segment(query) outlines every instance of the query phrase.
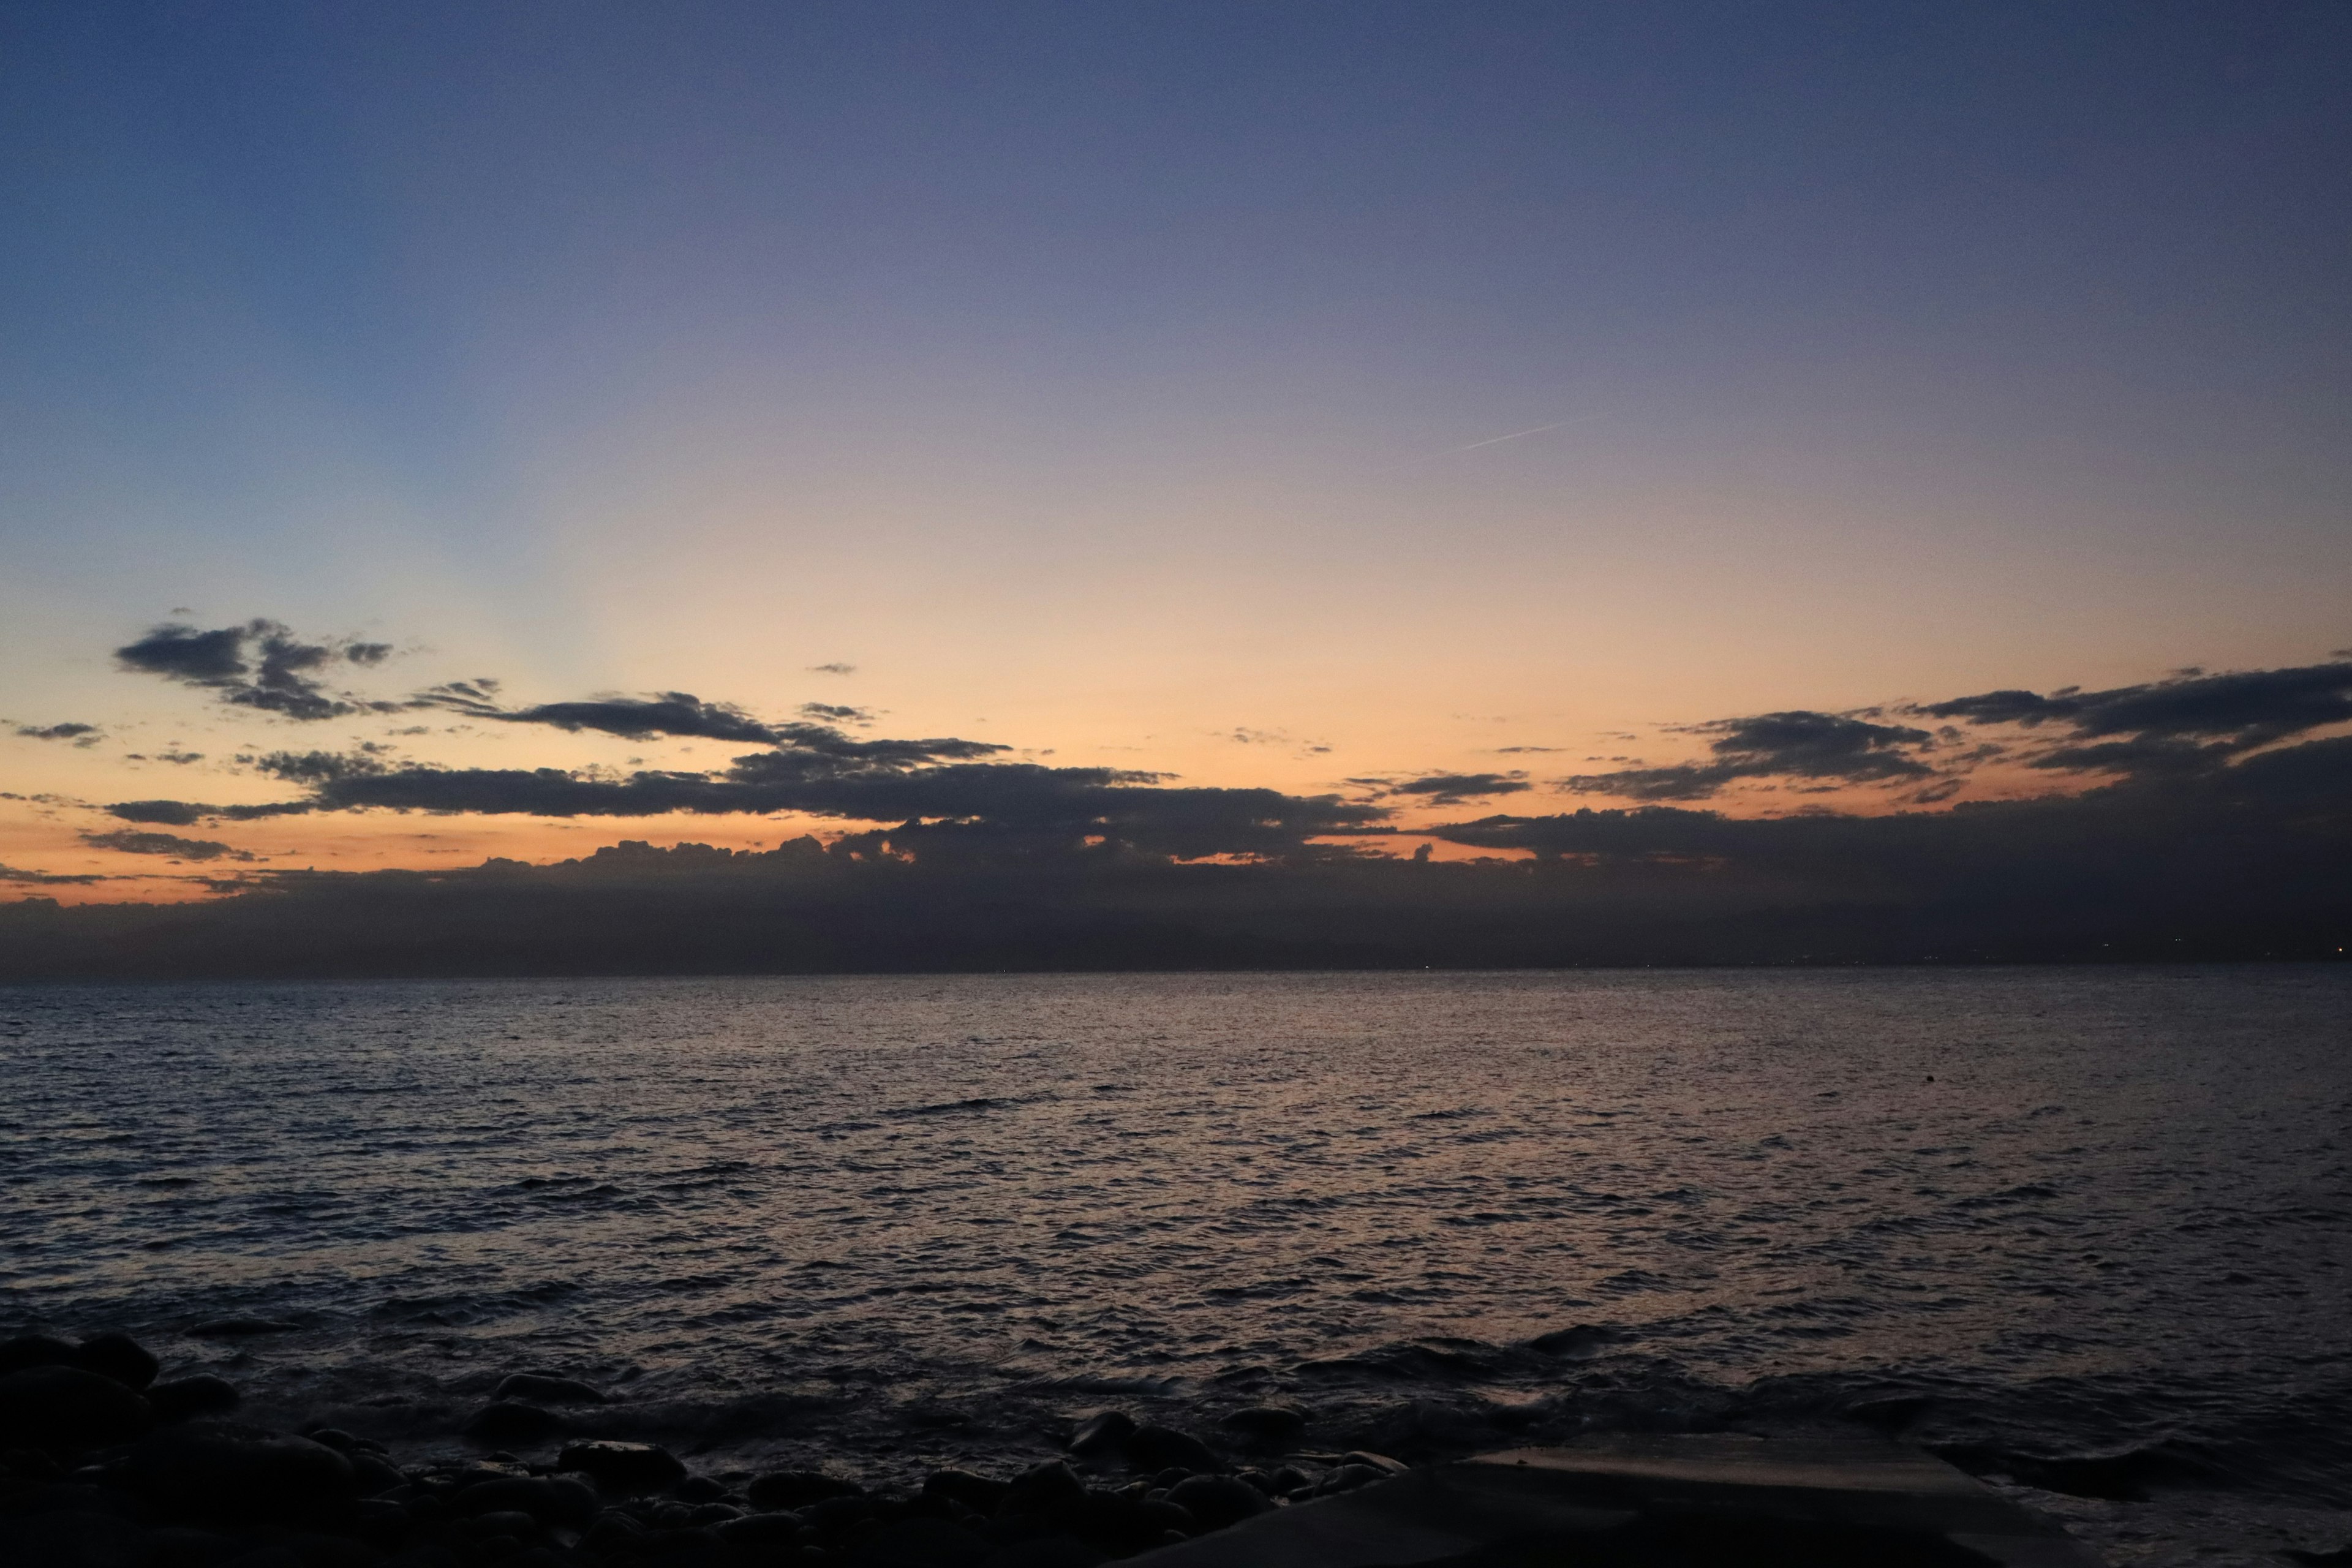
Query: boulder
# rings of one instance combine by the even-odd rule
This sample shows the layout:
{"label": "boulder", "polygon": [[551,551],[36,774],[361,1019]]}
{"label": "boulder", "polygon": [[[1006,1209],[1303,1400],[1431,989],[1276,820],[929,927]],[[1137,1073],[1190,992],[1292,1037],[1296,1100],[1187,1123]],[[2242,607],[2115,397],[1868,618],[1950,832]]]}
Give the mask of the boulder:
{"label": "boulder", "polygon": [[131,1338],[122,1333],[106,1333],[85,1341],[72,1352],[72,1365],[113,1380],[136,1392],[142,1391],[154,1382],[161,1366],[156,1358]]}
{"label": "boulder", "polygon": [[1215,1472],[1224,1468],[1214,1452],[1198,1437],[1175,1428],[1156,1425],[1145,1425],[1137,1428],[1125,1441],[1124,1449],[1129,1464],[1136,1469],[1156,1471],[1178,1468],[1192,1473]]}
{"label": "boulder", "polygon": [[196,1422],[156,1431],[132,1447],[125,1467],[125,1482],[167,1517],[229,1524],[331,1521],[350,1512],[359,1484],[350,1458],[331,1447],[299,1436],[224,1423]]}
{"label": "boulder", "polygon": [[950,1500],[983,1516],[992,1515],[1000,1509],[1011,1489],[1009,1483],[992,1479],[961,1469],[950,1468],[933,1472],[926,1478],[922,1487],[922,1496]]}
{"label": "boulder", "polygon": [[0,1377],[34,1367],[72,1364],[75,1347],[64,1341],[45,1335],[28,1334],[0,1341]]}
{"label": "boulder", "polygon": [[558,1469],[586,1474],[605,1492],[624,1495],[656,1490],[675,1483],[686,1475],[686,1466],[666,1449],[648,1444],[612,1440],[573,1442],[560,1452]]}
{"label": "boulder", "polygon": [[1083,1482],[1065,1461],[1055,1460],[1035,1466],[1018,1476],[1009,1485],[1001,1505],[1001,1512],[1009,1516],[1060,1517],[1085,1507],[1089,1495]]}
{"label": "boulder", "polygon": [[915,1517],[898,1520],[881,1526],[858,1543],[858,1557],[881,1568],[960,1568],[977,1563],[992,1552],[988,1542],[972,1531],[948,1521]]}
{"label": "boulder", "polygon": [[506,1478],[484,1482],[461,1489],[447,1500],[446,1511],[456,1517],[469,1517],[485,1513],[519,1510],[530,1514],[544,1527],[586,1528],[601,1506],[595,1490],[582,1481],[564,1476],[528,1478]]}
{"label": "boulder", "polygon": [[1138,1428],[1138,1424],[1123,1411],[1112,1410],[1099,1413],[1082,1423],[1066,1446],[1071,1451],[1085,1457],[1095,1457],[1117,1451]]}
{"label": "boulder", "polygon": [[158,1422],[171,1423],[200,1416],[222,1415],[236,1406],[242,1400],[238,1389],[221,1377],[209,1373],[199,1373],[152,1384],[145,1395]]}
{"label": "boulder", "polygon": [[1187,1510],[1206,1530],[1222,1529],[1270,1510],[1273,1505],[1259,1490],[1236,1478],[1198,1474],[1171,1489],[1166,1500]]}
{"label": "boulder", "polygon": [[1222,1419],[1220,1426],[1251,1442],[1270,1447],[1284,1445],[1295,1440],[1305,1431],[1307,1417],[1299,1411],[1283,1406],[1261,1405],[1235,1411]]}
{"label": "boulder", "polygon": [[469,1439],[488,1445],[537,1442],[559,1433],[564,1426],[560,1415],[536,1405],[501,1399],[483,1408],[468,1421],[463,1432]]}
{"label": "boulder", "polygon": [[833,1498],[862,1496],[863,1489],[856,1484],[814,1471],[782,1471],[759,1476],[747,1486],[744,1492],[754,1507],[765,1510],[798,1510]]}
{"label": "boulder", "polygon": [[118,1382],[76,1367],[51,1364],[32,1366],[0,1377],[0,1449],[24,1447],[52,1453],[72,1453],[129,1441],[146,1430],[153,1419],[147,1401]]}
{"label": "boulder", "polygon": [[797,1518],[786,1513],[759,1513],[730,1520],[714,1526],[715,1533],[731,1547],[769,1552],[793,1546],[796,1542],[803,1526]]}

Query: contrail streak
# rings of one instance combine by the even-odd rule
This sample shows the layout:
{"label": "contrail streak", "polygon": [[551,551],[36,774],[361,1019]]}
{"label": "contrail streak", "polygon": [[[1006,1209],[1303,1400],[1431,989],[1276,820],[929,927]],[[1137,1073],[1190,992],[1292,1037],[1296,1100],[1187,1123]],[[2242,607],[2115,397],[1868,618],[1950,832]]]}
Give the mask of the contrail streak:
{"label": "contrail streak", "polygon": [[1541,426],[1524,430],[1474,442],[1425,455],[1432,458],[1452,455],[1557,429],[1597,416],[1588,415]]}

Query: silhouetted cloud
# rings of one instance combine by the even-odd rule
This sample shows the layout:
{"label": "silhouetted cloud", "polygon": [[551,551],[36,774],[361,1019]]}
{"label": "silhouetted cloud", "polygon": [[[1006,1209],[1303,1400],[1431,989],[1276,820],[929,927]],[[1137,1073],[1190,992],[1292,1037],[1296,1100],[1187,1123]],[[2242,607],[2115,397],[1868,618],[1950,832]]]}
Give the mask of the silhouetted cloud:
{"label": "silhouetted cloud", "polygon": [[488,679],[446,684],[415,695],[412,706],[440,708],[472,718],[510,723],[546,725],[571,731],[592,731],[630,739],[645,739],[658,735],[717,740],[742,743],[777,743],[782,734],[732,704],[704,700],[690,693],[672,691],[640,699],[616,697],[540,704],[509,710],[498,700],[498,683]]}
{"label": "silhouetted cloud", "polygon": [[110,879],[100,874],[53,874],[0,865],[0,884],[47,886],[88,885]]}
{"label": "silhouetted cloud", "polygon": [[182,827],[208,820],[245,821],[308,814],[319,809],[313,801],[216,805],[166,799],[151,799],[108,804],[100,809],[119,821]]}
{"label": "silhouetted cloud", "polygon": [[1688,727],[1685,732],[1714,737],[1707,748],[1714,761],[1576,775],[1562,782],[1573,793],[1608,795],[1645,801],[1692,800],[1708,798],[1737,780],[1781,778],[1843,784],[1864,784],[1930,777],[1935,770],[1914,753],[1935,739],[1927,730],[1870,722],[1857,717],[1805,710],[1791,710],[1712,721]]}
{"label": "silhouetted cloud", "polygon": [[2166,679],[2095,691],[2067,687],[2045,695],[2024,689],[2000,689],[1916,707],[1919,715],[1975,724],[2061,729],[2070,739],[2032,754],[2029,765],[2050,771],[2116,773],[2178,772],[2221,765],[2232,756],[2331,726],[2352,722],[2352,661],[2342,660],[2300,667],[2217,674],[2188,669]]}
{"label": "silhouetted cloud", "polygon": [[855,706],[832,704],[813,701],[802,704],[798,711],[805,718],[816,721],[870,723],[875,716],[871,710]]}
{"label": "silhouetted cloud", "polygon": [[13,732],[18,737],[47,741],[69,740],[79,746],[86,747],[95,744],[100,737],[100,726],[73,721],[43,726],[28,725],[17,726]]}
{"label": "silhouetted cloud", "polygon": [[827,662],[809,667],[809,672],[839,676],[848,676],[855,673],[856,666],[845,662]]}
{"label": "silhouetted cloud", "polygon": [[395,710],[397,704],[363,700],[331,691],[319,675],[338,664],[377,665],[391,654],[390,645],[351,641],[305,642],[280,623],[259,618],[241,626],[204,630],[180,624],[159,625],[140,639],[114,650],[121,667],[212,691],[224,702],[310,722],[362,712]]}
{"label": "silhouetted cloud", "polygon": [[1461,804],[1470,799],[1527,791],[1531,787],[1519,774],[1475,773],[1437,773],[1392,784],[1389,792],[1394,795],[1424,796],[1430,805],[1445,805]]}
{"label": "silhouetted cloud", "polygon": [[206,861],[226,858],[251,862],[258,858],[218,841],[186,838],[161,832],[129,830],[106,832],[85,832],[80,836],[83,842],[90,846],[134,855],[166,856],[187,860]]}

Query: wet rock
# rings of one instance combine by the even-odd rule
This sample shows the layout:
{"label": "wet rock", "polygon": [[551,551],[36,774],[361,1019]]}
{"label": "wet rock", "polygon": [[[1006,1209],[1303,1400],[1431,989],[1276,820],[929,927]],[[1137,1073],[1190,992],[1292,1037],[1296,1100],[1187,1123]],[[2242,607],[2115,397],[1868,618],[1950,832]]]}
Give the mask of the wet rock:
{"label": "wet rock", "polygon": [[71,1365],[112,1379],[135,1392],[143,1390],[154,1382],[161,1365],[155,1357],[126,1334],[110,1332],[85,1341],[72,1351]]}
{"label": "wet rock", "polygon": [[1202,1475],[1191,1478],[1171,1489],[1166,1501],[1188,1511],[1205,1530],[1222,1529],[1271,1509],[1273,1505],[1263,1493],[1236,1478]]}
{"label": "wet rock", "polygon": [[534,1478],[505,1478],[486,1481],[459,1490],[446,1503],[447,1512],[456,1517],[469,1517],[490,1512],[519,1511],[527,1513],[546,1527],[584,1528],[594,1519],[601,1502],[593,1488],[567,1476]]}
{"label": "wet rock", "polygon": [[837,1495],[811,1503],[802,1510],[800,1517],[812,1527],[828,1533],[839,1531],[872,1517],[876,1510],[875,1501],[863,1495]]}
{"label": "wet rock", "polygon": [[145,1393],[157,1421],[170,1423],[199,1416],[223,1415],[242,1402],[238,1390],[226,1380],[212,1373],[199,1373],[152,1384]]}
{"label": "wet rock", "polygon": [[1347,1491],[1387,1479],[1388,1472],[1369,1465],[1356,1464],[1342,1464],[1313,1489],[1314,1496],[1327,1496]]}
{"label": "wet rock", "polygon": [[147,1556],[143,1568],[214,1568],[238,1554],[241,1549],[235,1538],[215,1531],[192,1527],[172,1526],[149,1531],[146,1536]]}
{"label": "wet rock", "polygon": [[1286,1465],[1278,1468],[1268,1478],[1271,1488],[1276,1495],[1290,1496],[1307,1489],[1311,1485],[1310,1478],[1304,1471],[1294,1466]]}
{"label": "wet rock", "polygon": [[1097,1457],[1117,1452],[1138,1429],[1138,1424],[1124,1412],[1113,1410],[1099,1413],[1082,1423],[1066,1446],[1068,1450],[1083,1457]]}
{"label": "wet rock", "polygon": [[519,1372],[504,1378],[494,1391],[493,1399],[520,1401],[540,1405],[601,1405],[608,1402],[605,1394],[589,1384],[562,1376]]}
{"label": "wet rock", "polygon": [[1105,1553],[1074,1536],[1060,1534],[1024,1541],[999,1550],[982,1561],[982,1568],[1096,1568],[1108,1560]]}
{"label": "wet rock", "polygon": [[200,1323],[185,1331],[190,1338],[244,1338],[297,1331],[300,1325],[280,1321],[249,1318],[230,1318]]}
{"label": "wet rock", "polygon": [[1009,1483],[988,1479],[968,1471],[951,1468],[932,1472],[923,1482],[922,1493],[925,1497],[949,1500],[983,1517],[997,1513],[1011,1489]]}
{"label": "wet rock", "polygon": [[711,1502],[724,1496],[727,1489],[721,1483],[708,1476],[688,1476],[675,1486],[673,1495],[680,1500],[689,1503]]}
{"label": "wet rock", "polygon": [[1089,1495],[1084,1484],[1066,1461],[1055,1460],[1034,1466],[1010,1482],[999,1510],[1004,1514],[1055,1518],[1084,1509]]}
{"label": "wet rock", "polygon": [[623,1495],[656,1490],[673,1484],[686,1475],[685,1465],[667,1450],[655,1445],[613,1440],[595,1440],[572,1443],[563,1448],[559,1456],[558,1469],[586,1474],[604,1491]]}
{"label": "wet rock", "polygon": [[138,1568],[149,1556],[146,1533],[131,1521],[109,1513],[62,1511],[0,1520],[0,1559],[39,1568]]}
{"label": "wet rock", "polygon": [[1369,1467],[1386,1475],[1400,1475],[1407,1472],[1410,1468],[1399,1460],[1377,1453],[1358,1450],[1346,1453],[1341,1459],[1342,1466]]}
{"label": "wet rock", "polygon": [[1129,1464],[1136,1469],[1157,1471],[1178,1468],[1192,1473],[1221,1471],[1224,1467],[1213,1450],[1198,1437],[1175,1428],[1156,1425],[1143,1425],[1128,1436],[1123,1447]]}
{"label": "wet rock", "polygon": [[71,1364],[75,1347],[64,1341],[45,1335],[33,1334],[14,1337],[0,1342],[0,1377],[30,1368]]}
{"label": "wet rock", "polygon": [[160,1430],[141,1440],[131,1451],[124,1470],[126,1483],[167,1517],[229,1524],[332,1520],[348,1512],[358,1485],[350,1459],[333,1449],[305,1438],[239,1426],[201,1422]]}
{"label": "wet rock", "polygon": [[789,1548],[796,1542],[803,1527],[797,1518],[786,1513],[758,1513],[730,1520],[715,1527],[715,1534],[731,1547],[772,1552],[775,1549]]}
{"label": "wet rock", "polygon": [[947,1521],[917,1517],[899,1520],[882,1526],[859,1543],[858,1555],[865,1561],[887,1568],[973,1568],[992,1552],[988,1543],[975,1532]]}
{"label": "wet rock", "polygon": [[465,1426],[465,1436],[485,1444],[532,1443],[558,1434],[564,1426],[560,1415],[536,1405],[501,1399],[483,1408]]}
{"label": "wet rock", "polygon": [[1303,1413],[1287,1407],[1262,1405],[1235,1411],[1222,1419],[1220,1426],[1250,1442],[1269,1447],[1276,1447],[1295,1441],[1306,1429],[1307,1420]]}
{"label": "wet rock", "polygon": [[832,1498],[860,1496],[864,1489],[854,1483],[814,1471],[782,1471],[763,1475],[753,1479],[744,1490],[754,1508],[768,1510],[802,1509]]}
{"label": "wet rock", "polygon": [[76,1367],[51,1364],[28,1367],[0,1378],[0,1448],[23,1447],[56,1453],[73,1452],[128,1441],[146,1430],[153,1419],[148,1401],[118,1382]]}

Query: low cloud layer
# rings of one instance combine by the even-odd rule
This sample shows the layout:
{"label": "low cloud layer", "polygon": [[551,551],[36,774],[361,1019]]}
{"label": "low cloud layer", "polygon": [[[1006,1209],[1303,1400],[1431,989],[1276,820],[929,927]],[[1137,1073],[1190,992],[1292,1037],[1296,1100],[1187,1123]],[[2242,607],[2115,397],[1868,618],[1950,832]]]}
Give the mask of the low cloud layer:
{"label": "low cloud layer", "polygon": [[162,832],[131,830],[82,833],[81,841],[94,847],[134,855],[168,857],[183,860],[201,862],[226,859],[250,863],[258,858],[221,842],[184,837]]}
{"label": "low cloud layer", "polygon": [[1916,753],[1935,738],[1921,729],[1872,722],[1858,717],[1805,710],[1791,710],[1717,721],[1688,727],[1684,732],[1708,738],[1707,761],[1572,776],[1563,782],[1569,791],[1648,801],[1685,801],[1709,798],[1735,782],[1777,778],[1816,786],[1927,779],[1935,770]]}

